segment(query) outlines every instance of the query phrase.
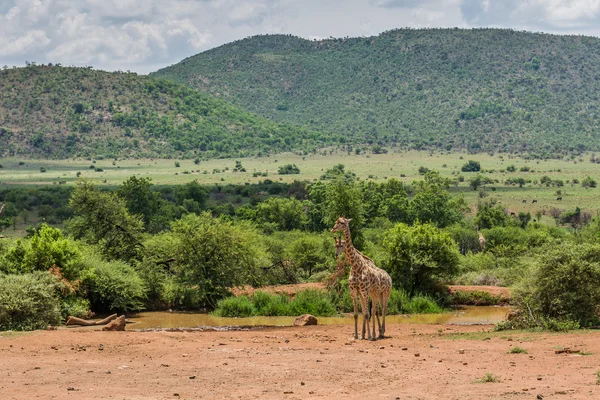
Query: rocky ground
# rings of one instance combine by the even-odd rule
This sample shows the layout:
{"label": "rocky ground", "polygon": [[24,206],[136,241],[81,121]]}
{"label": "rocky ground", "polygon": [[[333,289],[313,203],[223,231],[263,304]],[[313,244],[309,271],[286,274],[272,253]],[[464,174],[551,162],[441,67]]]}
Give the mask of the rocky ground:
{"label": "rocky ground", "polygon": [[[582,331],[565,334],[521,332],[492,332],[492,326],[466,326],[390,324],[387,339],[374,342],[352,340],[353,327],[348,325],[275,328],[251,331],[176,332],[101,332],[99,327],[63,329],[20,334],[0,333],[0,399],[312,399],[599,399],[600,395],[597,373],[600,369],[600,332]],[[527,353],[511,354],[510,349],[519,346]]]}

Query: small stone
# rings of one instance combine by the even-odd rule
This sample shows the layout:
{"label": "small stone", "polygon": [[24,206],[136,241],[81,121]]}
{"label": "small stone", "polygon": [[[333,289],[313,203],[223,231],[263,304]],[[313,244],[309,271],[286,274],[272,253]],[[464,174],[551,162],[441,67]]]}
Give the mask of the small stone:
{"label": "small stone", "polygon": [[513,341],[513,338],[508,338],[507,341]]}
{"label": "small stone", "polygon": [[537,377],[537,380],[540,381],[542,380],[542,377]]}
{"label": "small stone", "polygon": [[381,368],[386,368],[386,365],[383,365],[382,363]]}
{"label": "small stone", "polygon": [[523,388],[522,391],[526,391],[525,392],[529,390],[528,388]]}
{"label": "small stone", "polygon": [[465,365],[465,366],[469,364],[466,362],[464,362],[463,365]]}
{"label": "small stone", "polygon": [[379,349],[381,350],[385,349],[385,346],[380,346]]}
{"label": "small stone", "polygon": [[167,364],[162,364],[159,366],[164,367],[168,367],[171,365]]}
{"label": "small stone", "polygon": [[180,397],[180,394],[178,393],[174,393],[173,396],[176,397]]}
{"label": "small stone", "polygon": [[301,381],[300,383],[303,387],[305,384],[305,382]]}
{"label": "small stone", "polygon": [[406,347],[404,347],[400,350],[406,351],[409,349]]}
{"label": "small stone", "polygon": [[292,394],[295,392],[291,391],[284,391],[283,394]]}
{"label": "small stone", "polygon": [[459,351],[459,354],[464,354],[465,352],[465,350],[463,349],[459,349],[458,353]]}
{"label": "small stone", "polygon": [[196,377],[196,375],[191,375],[193,376],[189,376],[189,379],[195,379]]}
{"label": "small stone", "polygon": [[111,371],[106,371],[105,374],[111,374]]}
{"label": "small stone", "polygon": [[67,387],[67,391],[74,391],[77,390],[73,387]]}
{"label": "small stone", "polygon": [[538,394],[536,397],[537,400],[543,400],[544,397],[542,396],[544,395]]}
{"label": "small stone", "polygon": [[419,357],[420,355],[420,353],[415,353],[414,355],[415,357]]}

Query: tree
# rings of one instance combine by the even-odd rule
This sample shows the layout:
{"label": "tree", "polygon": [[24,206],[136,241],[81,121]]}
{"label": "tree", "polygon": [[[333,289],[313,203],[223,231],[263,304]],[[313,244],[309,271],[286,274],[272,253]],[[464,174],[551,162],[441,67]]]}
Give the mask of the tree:
{"label": "tree", "polygon": [[588,176],[582,180],[581,185],[584,187],[589,187],[594,188],[597,186],[597,182],[592,178],[589,176]]}
{"label": "tree", "polygon": [[462,211],[466,206],[463,197],[452,197],[447,190],[450,184],[449,180],[440,176],[438,172],[434,171],[430,171],[425,176],[423,181],[418,181],[413,184],[414,188],[415,194],[410,204],[411,217],[413,221],[430,222],[441,228],[457,223],[463,219]]}
{"label": "tree", "polygon": [[138,249],[141,245],[141,237],[143,230],[143,221],[141,217],[132,214],[127,210],[126,201],[114,193],[102,192],[89,181],[81,180],[77,184],[69,200],[69,206],[75,212],[75,217],[69,221],[68,227],[74,236],[89,243],[98,245],[104,255],[109,259],[118,259],[129,261],[138,256]]}
{"label": "tree", "polygon": [[587,244],[575,245],[571,242],[558,246],[554,245],[546,248],[540,254],[539,260],[532,274],[527,274],[524,281],[515,291],[515,300],[522,309],[531,312],[535,318],[542,320],[550,318],[562,321],[573,321],[583,326],[594,325],[598,323],[598,314],[600,310],[600,287],[597,283],[600,279],[600,246],[596,244]]}
{"label": "tree", "polygon": [[329,229],[341,215],[352,219],[351,230],[353,244],[356,248],[361,249],[364,241],[362,234],[362,229],[364,226],[364,211],[362,199],[362,194],[357,184],[353,181],[345,181],[344,179],[338,178],[329,183],[326,187],[324,222]]}
{"label": "tree", "polygon": [[522,229],[525,229],[530,221],[531,219],[531,215],[529,212],[525,213],[526,212],[519,211],[518,216],[519,222]]}
{"label": "tree", "polygon": [[134,175],[122,183],[117,190],[118,195],[125,199],[127,209],[133,214],[141,216],[147,229],[150,224],[152,219],[158,217],[160,206],[160,193],[152,191],[152,187],[151,178],[139,178]]}
{"label": "tree", "polygon": [[236,285],[258,282],[258,268],[264,255],[259,233],[247,224],[239,223],[235,224],[216,218],[205,212],[200,215],[190,214],[172,223],[172,233],[165,233],[166,239],[172,243],[169,256],[174,260],[172,270],[178,282],[196,288],[202,300],[208,305],[215,306],[217,300],[225,296],[230,288]]}
{"label": "tree", "polygon": [[308,219],[304,209],[304,204],[300,201],[293,198],[284,198],[272,197],[264,202],[258,204],[256,208],[256,217],[259,223],[273,223],[277,228],[277,230],[286,230],[302,229],[306,226]]}
{"label": "tree", "polygon": [[481,178],[483,177],[479,174],[477,174],[477,176],[470,180],[469,184],[470,186],[473,190],[477,190],[482,184],[483,179]]}
{"label": "tree", "polygon": [[312,234],[308,235],[304,234],[290,244],[289,250],[290,258],[296,268],[300,268],[304,272],[306,277],[309,278],[316,272],[326,269],[331,258],[330,236],[325,244],[323,238]]}
{"label": "tree", "polygon": [[507,222],[507,217],[504,212],[504,209],[494,200],[483,202],[479,202],[477,212],[475,216],[475,225],[482,229],[488,229],[492,228],[496,226],[505,226]]}
{"label": "tree", "polygon": [[286,164],[284,165],[279,167],[278,170],[278,174],[282,175],[289,174],[298,174],[300,173],[300,169],[295,165],[297,164]]}
{"label": "tree", "polygon": [[400,223],[385,233],[383,244],[387,254],[385,269],[389,272],[396,287],[401,287],[413,294],[422,291],[429,292],[434,290],[435,285],[438,280],[448,278],[454,275],[457,271],[459,263],[459,253],[456,244],[447,233],[437,228],[432,224],[425,224],[417,223],[413,227]]}
{"label": "tree", "polygon": [[478,161],[470,160],[461,167],[461,171],[466,172],[477,172],[481,170],[480,164]]}
{"label": "tree", "polygon": [[510,165],[506,167],[506,171],[510,172],[514,172],[516,171],[516,167],[515,166],[511,164],[512,165]]}

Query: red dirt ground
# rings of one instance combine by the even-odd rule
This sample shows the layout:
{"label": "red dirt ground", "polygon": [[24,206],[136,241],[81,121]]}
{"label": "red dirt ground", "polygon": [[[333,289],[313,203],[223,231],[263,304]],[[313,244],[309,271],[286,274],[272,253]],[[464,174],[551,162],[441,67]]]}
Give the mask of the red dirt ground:
{"label": "red dirt ground", "polygon": [[[563,334],[511,332],[489,332],[492,326],[466,326],[394,324],[388,326],[388,338],[375,342],[351,340],[353,326],[321,326],[276,328],[257,331],[189,332],[105,332],[83,328],[0,335],[0,399],[354,399],[600,399],[600,385],[596,384],[596,373],[600,368],[600,333],[594,331]],[[589,355],[556,354],[555,350],[562,347],[583,351]],[[490,383],[477,382],[488,372],[498,377],[499,382]],[[508,354],[513,346],[523,347],[528,354]]]}

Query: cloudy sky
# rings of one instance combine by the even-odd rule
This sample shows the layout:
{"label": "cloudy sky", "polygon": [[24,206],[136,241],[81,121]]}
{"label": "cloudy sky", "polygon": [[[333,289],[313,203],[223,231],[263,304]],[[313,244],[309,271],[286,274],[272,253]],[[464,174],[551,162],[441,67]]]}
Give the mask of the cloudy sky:
{"label": "cloudy sky", "polygon": [[275,33],[289,33],[307,38],[318,38],[375,35],[386,30],[402,27],[500,27],[540,32],[579,34],[600,36],[600,0],[0,0],[0,65],[23,66],[26,60],[41,63],[61,63],[65,65],[91,65],[98,69],[115,70],[129,70],[146,73],[177,62],[186,57],[225,43],[256,34]]}

